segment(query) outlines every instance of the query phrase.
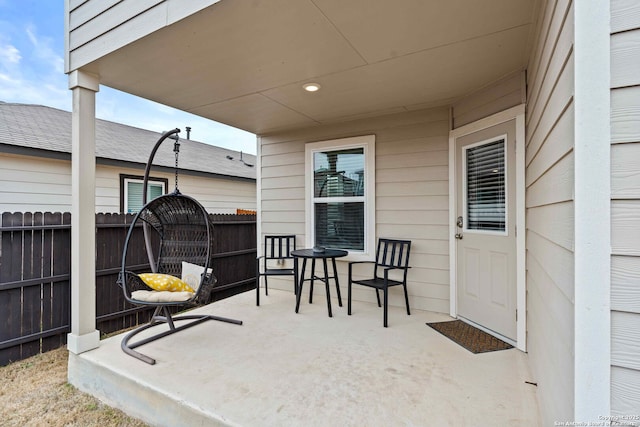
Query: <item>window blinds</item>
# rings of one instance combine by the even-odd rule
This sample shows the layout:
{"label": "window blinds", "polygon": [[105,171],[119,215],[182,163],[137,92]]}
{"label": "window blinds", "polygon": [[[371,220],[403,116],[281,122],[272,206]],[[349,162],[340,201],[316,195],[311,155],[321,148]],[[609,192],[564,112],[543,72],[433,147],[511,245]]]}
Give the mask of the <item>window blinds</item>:
{"label": "window blinds", "polygon": [[364,175],[365,159],[364,148],[358,147],[347,149],[326,151],[314,153],[314,204],[315,226],[315,244],[320,246],[360,251],[364,250],[365,192]]}
{"label": "window blinds", "polygon": [[[142,208],[143,188],[142,182],[127,181],[127,213],[137,213]],[[149,183],[147,196],[149,201],[163,194],[163,184],[157,184]]]}
{"label": "window blinds", "polygon": [[467,217],[467,230],[475,230],[505,231],[506,215],[505,199],[506,195],[505,170],[505,139],[500,140],[472,148],[466,149]]}

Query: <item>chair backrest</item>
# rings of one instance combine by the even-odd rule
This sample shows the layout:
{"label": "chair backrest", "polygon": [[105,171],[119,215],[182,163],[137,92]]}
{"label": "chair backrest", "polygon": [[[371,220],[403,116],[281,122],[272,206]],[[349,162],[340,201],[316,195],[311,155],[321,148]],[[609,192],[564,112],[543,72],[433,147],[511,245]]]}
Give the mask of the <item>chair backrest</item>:
{"label": "chair backrest", "polygon": [[267,235],[264,239],[264,253],[265,259],[292,259],[291,252],[296,249],[295,235]]}
{"label": "chair backrest", "polygon": [[377,274],[378,267],[389,268],[389,267],[406,269],[408,267],[411,243],[409,240],[400,240],[379,238],[376,254],[376,276]]}
{"label": "chair backrest", "polygon": [[159,244],[153,249],[156,272],[180,276],[183,261],[210,268],[212,242],[213,236],[212,227],[205,209],[193,198],[180,194],[170,194],[156,198],[143,207],[140,213],[140,219],[149,224],[159,237],[155,240]]}

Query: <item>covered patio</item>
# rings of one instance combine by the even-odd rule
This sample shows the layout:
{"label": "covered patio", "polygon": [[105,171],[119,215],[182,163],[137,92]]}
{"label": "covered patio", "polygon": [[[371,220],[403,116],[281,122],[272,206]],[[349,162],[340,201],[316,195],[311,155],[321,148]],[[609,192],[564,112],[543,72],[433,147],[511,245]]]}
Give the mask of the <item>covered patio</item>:
{"label": "covered patio", "polygon": [[140,349],[158,359],[157,365],[150,366],[126,355],[120,350],[121,335],[102,340],[100,347],[78,355],[70,353],[69,378],[79,388],[155,426],[201,426],[205,425],[254,426],[405,426],[539,425],[535,386],[525,381],[531,381],[527,354],[515,349],[473,354],[427,326],[426,322],[450,320],[448,315],[416,310],[408,317],[403,308],[390,307],[390,328],[381,327],[381,310],[375,304],[354,302],[352,317],[334,300],[333,318],[328,318],[323,294],[319,292],[313,305],[304,300],[298,314],[294,313],[294,296],[292,292],[272,290],[256,308],[254,292],[247,292],[198,309],[212,314],[244,320],[242,326],[216,322],[208,322],[144,346]]}
{"label": "covered patio", "polygon": [[[629,278],[640,269],[636,233],[640,183],[627,179],[629,170],[637,170],[638,117],[623,120],[637,96],[637,48],[639,17],[634,1],[584,2],[537,0],[342,2],[334,0],[202,1],[171,0],[127,1],[67,0],[65,67],[73,95],[71,332],[68,338],[71,383],[158,425],[214,424],[211,419],[234,425],[528,425],[596,421],[610,415],[637,414],[640,389],[637,340],[637,293]],[[389,329],[384,329],[371,292],[354,294],[354,317],[337,308],[329,320],[324,304],[304,305],[296,316],[288,282],[256,308],[252,294],[238,296],[202,309],[244,320],[245,325],[204,324],[145,348],[160,358],[157,367],[142,366],[119,351],[117,338],[100,342],[95,325],[95,142],[96,94],[103,85],[257,134],[257,255],[263,235],[295,234],[299,249],[316,245],[323,204],[358,204],[357,237],[412,239],[409,297],[414,314],[407,317],[399,293],[390,297]],[[487,176],[496,173],[501,223],[492,230],[470,220],[467,160],[477,147],[492,145],[506,166],[486,168]],[[356,148],[364,166],[349,171],[351,180],[366,175],[365,194],[341,194],[323,199],[312,192],[318,153],[345,153]],[[464,318],[511,341],[519,349],[472,355],[424,325],[426,321],[450,318]],[[338,274],[346,284],[346,261],[373,258],[373,244],[338,262]]]}

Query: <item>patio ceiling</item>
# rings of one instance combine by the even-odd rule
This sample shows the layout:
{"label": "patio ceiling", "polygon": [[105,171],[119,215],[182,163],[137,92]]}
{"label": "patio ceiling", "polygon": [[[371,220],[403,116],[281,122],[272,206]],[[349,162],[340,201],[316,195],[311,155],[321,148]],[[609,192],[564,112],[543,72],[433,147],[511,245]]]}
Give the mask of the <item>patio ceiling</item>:
{"label": "patio ceiling", "polygon": [[[537,0],[400,0],[396,1],[342,0],[299,0],[239,1],[223,0],[199,12],[149,35],[97,60],[83,68],[100,75],[101,84],[258,134],[448,104],[515,71],[526,69]],[[313,81],[323,86],[316,94],[304,91],[301,85]]]}

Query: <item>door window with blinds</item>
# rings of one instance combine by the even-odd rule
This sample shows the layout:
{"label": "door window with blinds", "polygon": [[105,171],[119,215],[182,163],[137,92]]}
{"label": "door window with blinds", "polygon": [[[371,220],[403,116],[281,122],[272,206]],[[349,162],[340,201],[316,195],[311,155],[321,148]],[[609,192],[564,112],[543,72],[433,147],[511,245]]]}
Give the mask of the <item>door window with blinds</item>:
{"label": "door window with blinds", "polygon": [[[127,213],[136,213],[143,207],[143,179],[141,179],[130,177],[124,177],[121,179],[122,199],[122,212]],[[167,184],[166,180],[158,179],[160,180],[149,180],[147,194],[148,201],[152,200],[157,197],[166,193]]]}
{"label": "door window with blinds", "polygon": [[466,215],[464,227],[465,231],[471,231],[502,234],[506,234],[507,228],[507,216],[506,193],[507,189],[506,176],[506,135],[495,140],[486,141],[464,148],[464,171],[465,175],[464,202],[464,211]]}
{"label": "door window with blinds", "polygon": [[308,198],[308,230],[311,234],[309,244],[329,248],[343,249],[356,253],[366,253],[371,246],[370,239],[374,228],[369,224],[373,213],[373,198],[375,181],[372,182],[373,170],[373,136],[328,141],[319,143],[307,144]]}

